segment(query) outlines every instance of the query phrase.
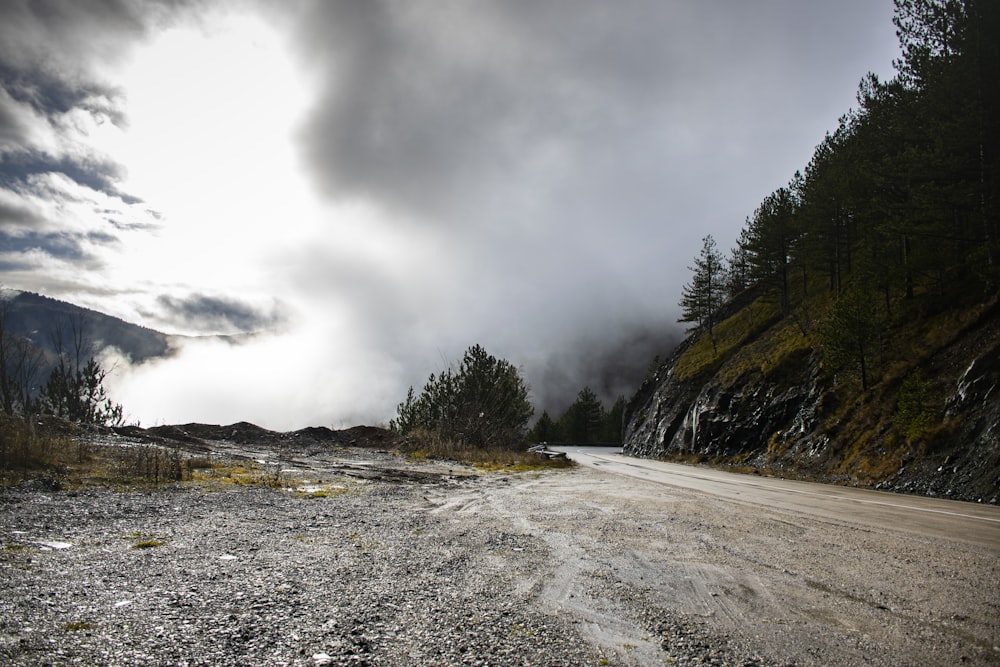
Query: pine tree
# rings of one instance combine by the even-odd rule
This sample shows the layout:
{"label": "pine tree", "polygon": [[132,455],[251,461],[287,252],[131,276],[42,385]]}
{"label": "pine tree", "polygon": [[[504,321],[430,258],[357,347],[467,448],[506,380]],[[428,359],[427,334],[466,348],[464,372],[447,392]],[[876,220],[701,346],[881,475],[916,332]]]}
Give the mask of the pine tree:
{"label": "pine tree", "polygon": [[790,309],[789,289],[791,260],[797,236],[794,220],[796,206],[792,191],[783,187],[771,194],[763,201],[749,221],[747,231],[747,246],[752,282],[765,286],[771,293],[776,293],[783,313]]}
{"label": "pine tree", "polygon": [[863,391],[868,388],[874,375],[873,368],[877,360],[884,324],[876,302],[864,285],[854,284],[847,288],[835,304],[831,316],[822,331],[825,356],[832,369],[858,373]]}
{"label": "pine tree", "polygon": [[411,387],[404,402],[399,404],[396,418],[390,422],[391,428],[405,434],[420,429],[436,433],[443,438],[479,447],[520,445],[533,409],[528,399],[528,389],[517,368],[507,361],[495,358],[478,344],[467,349],[457,370],[447,369],[437,375],[431,374],[421,393],[417,396]]}
{"label": "pine tree", "polygon": [[574,403],[568,408],[559,421],[559,431],[563,438],[570,442],[583,444],[596,442],[600,440],[605,420],[605,414],[603,406],[594,392],[588,387],[584,387],[578,394]]}
{"label": "pine tree", "polygon": [[683,287],[680,305],[683,313],[678,322],[694,324],[688,331],[695,330],[706,331],[715,347],[714,329],[719,311],[725,301],[727,294],[727,281],[724,260],[713,237],[709,234],[703,238],[703,247],[693,266],[688,268],[693,272],[692,281]]}

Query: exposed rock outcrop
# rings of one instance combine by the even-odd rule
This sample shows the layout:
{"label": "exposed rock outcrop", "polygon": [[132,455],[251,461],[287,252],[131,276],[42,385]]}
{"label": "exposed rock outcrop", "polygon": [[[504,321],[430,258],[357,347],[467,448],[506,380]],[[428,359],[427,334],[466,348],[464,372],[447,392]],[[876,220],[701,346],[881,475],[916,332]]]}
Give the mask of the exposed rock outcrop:
{"label": "exposed rock outcrop", "polygon": [[[692,375],[688,361],[697,354],[698,337],[689,338],[643,383],[625,410],[625,453],[641,457],[708,462],[744,470],[992,503],[1000,500],[1000,310],[995,303],[974,313],[944,342],[924,347],[916,358],[883,368],[878,384],[862,392],[857,382],[839,380],[825,368],[812,338],[803,334],[798,344],[786,344],[796,334],[787,318],[776,319],[750,332]],[[898,402],[904,378],[918,370],[927,380],[927,424],[912,432],[900,425]]]}

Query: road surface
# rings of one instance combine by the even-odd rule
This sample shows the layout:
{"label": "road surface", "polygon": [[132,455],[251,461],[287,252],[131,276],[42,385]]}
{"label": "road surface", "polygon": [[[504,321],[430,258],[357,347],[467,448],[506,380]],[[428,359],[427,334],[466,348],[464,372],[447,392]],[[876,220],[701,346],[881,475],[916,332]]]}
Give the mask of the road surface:
{"label": "road surface", "polygon": [[738,503],[767,507],[779,512],[808,516],[881,530],[901,531],[915,535],[958,541],[985,547],[1000,553],[1000,507],[989,505],[758,476],[725,472],[709,468],[622,456],[620,448],[565,446],[552,448],[564,452],[577,463],[611,473],[705,493]]}

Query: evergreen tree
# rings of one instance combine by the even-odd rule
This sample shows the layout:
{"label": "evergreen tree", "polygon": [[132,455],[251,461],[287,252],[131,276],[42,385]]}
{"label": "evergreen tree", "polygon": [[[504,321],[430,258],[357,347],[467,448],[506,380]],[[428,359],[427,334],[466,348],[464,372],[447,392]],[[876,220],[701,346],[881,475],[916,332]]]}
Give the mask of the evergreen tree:
{"label": "evergreen tree", "polygon": [[752,281],[765,287],[777,296],[783,313],[790,309],[789,291],[791,258],[796,239],[794,219],[795,205],[791,189],[779,188],[762,202],[750,220],[747,230],[747,248]]}
{"label": "evergreen tree", "polygon": [[568,408],[559,421],[559,428],[560,434],[566,441],[575,443],[584,444],[596,442],[600,440],[603,430],[605,419],[604,408],[597,396],[589,387],[584,387],[578,394],[573,404]]}
{"label": "evergreen tree", "polygon": [[749,235],[748,230],[745,226],[741,231],[735,247],[731,251],[725,268],[726,282],[726,295],[728,299],[733,299],[747,289],[750,285],[750,258],[748,246],[749,242]]}
{"label": "evergreen tree", "polygon": [[[104,386],[107,373],[93,355],[94,345],[87,332],[87,320],[82,316],[67,326],[60,322],[51,333],[52,342],[56,353],[56,363],[40,393],[39,401],[42,411],[81,424],[120,425],[124,418],[122,406],[111,400]],[[69,335],[69,344],[67,347],[65,336],[68,329]]]}
{"label": "evergreen tree", "polygon": [[610,410],[605,413],[604,424],[600,441],[607,443],[622,443],[623,439],[623,418],[626,401],[624,396],[619,396]]}
{"label": "evergreen tree", "polygon": [[708,332],[714,346],[714,328],[719,310],[725,301],[728,289],[726,278],[724,259],[714,239],[710,234],[703,238],[703,247],[693,266],[688,268],[693,272],[692,281],[683,287],[680,305],[683,313],[678,322],[691,323],[695,325],[688,330],[703,330]]}
{"label": "evergreen tree", "polygon": [[827,361],[834,370],[844,370],[857,373],[861,382],[862,390],[867,390],[873,377],[873,369],[877,361],[884,323],[877,306],[870,293],[863,285],[852,284],[835,303],[831,317],[823,329],[824,350]]}
{"label": "evergreen tree", "polygon": [[547,411],[543,411],[541,415],[528,433],[527,440],[533,443],[558,442],[562,440],[556,422],[552,419]]}
{"label": "evergreen tree", "polygon": [[528,389],[519,372],[510,362],[495,358],[479,345],[474,345],[466,350],[458,370],[447,369],[436,376],[432,373],[419,396],[410,387],[405,402],[399,404],[396,418],[390,422],[390,427],[404,434],[420,429],[436,433],[444,438],[479,447],[519,445],[524,438],[526,426],[533,412],[528,399]]}

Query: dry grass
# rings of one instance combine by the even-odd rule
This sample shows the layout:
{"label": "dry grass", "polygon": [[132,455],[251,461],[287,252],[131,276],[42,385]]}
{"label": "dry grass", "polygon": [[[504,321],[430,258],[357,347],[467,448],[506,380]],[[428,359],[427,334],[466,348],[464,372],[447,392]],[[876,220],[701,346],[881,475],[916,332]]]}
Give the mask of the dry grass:
{"label": "dry grass", "polygon": [[156,548],[161,546],[165,543],[159,540],[153,539],[146,540],[142,540],[137,542],[132,545],[132,548],[137,549],[147,549]]}
{"label": "dry grass", "polygon": [[759,299],[715,326],[713,333],[715,344],[707,333],[699,334],[695,342],[676,362],[675,372],[679,380],[688,380],[715,369],[728,358],[742,349],[748,342],[758,336],[770,326],[780,314],[775,304]]}
{"label": "dry grass", "polygon": [[572,467],[574,463],[564,458],[554,458],[550,459],[524,449],[509,447],[477,447],[442,438],[435,433],[424,431],[409,433],[399,447],[400,452],[412,459],[447,459],[474,466],[482,471],[497,471],[514,472]]}
{"label": "dry grass", "polygon": [[118,444],[104,444],[94,441],[73,424],[50,418],[26,419],[0,416],[0,484],[15,484],[24,479],[44,479],[55,488],[74,488],[92,486],[125,486],[172,483],[192,479],[192,471],[212,464],[203,458],[191,458],[179,449],[149,444],[124,443]]}
{"label": "dry grass", "polygon": [[296,484],[295,480],[288,479],[279,464],[262,465],[254,461],[244,461],[237,463],[213,463],[192,468],[190,476],[191,481],[224,485],[264,486],[272,488],[285,488]]}

